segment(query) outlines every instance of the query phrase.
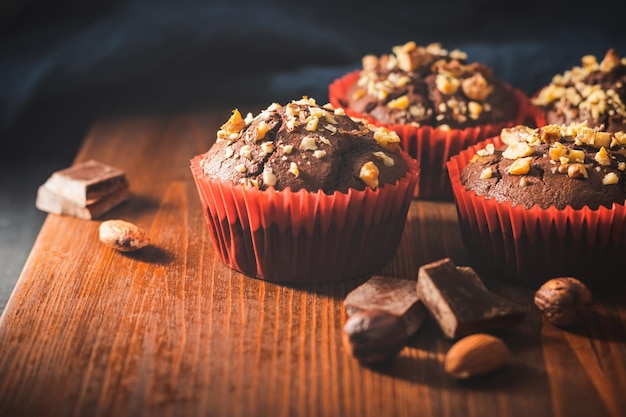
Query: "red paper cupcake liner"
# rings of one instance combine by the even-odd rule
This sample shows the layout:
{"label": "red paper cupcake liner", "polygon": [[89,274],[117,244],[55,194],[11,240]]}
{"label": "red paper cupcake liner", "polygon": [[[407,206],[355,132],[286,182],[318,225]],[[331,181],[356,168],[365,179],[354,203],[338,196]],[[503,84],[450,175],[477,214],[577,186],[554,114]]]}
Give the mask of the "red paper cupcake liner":
{"label": "red paper cupcake liner", "polygon": [[477,150],[484,148],[490,142],[497,147],[503,145],[499,137],[494,137],[462,151],[448,162],[448,170],[456,204],[463,242],[479,268],[497,279],[508,280],[536,289],[548,279],[564,276],[576,277],[590,287],[606,288],[615,286],[626,281],[623,275],[623,261],[626,257],[626,206],[614,203],[611,208],[601,207],[595,210],[585,207],[576,210],[569,206],[560,210],[555,207],[543,209],[536,205],[526,210],[522,205],[512,206],[511,202],[499,202],[466,190],[461,181],[460,174]]}
{"label": "red paper cupcake liner", "polygon": [[338,281],[368,275],[386,265],[395,254],[400,242],[413,192],[419,176],[418,163],[403,152],[409,167],[407,175],[393,184],[387,184],[375,190],[367,189],[363,191],[350,190],[346,193],[325,194],[321,191],[315,192],[268,189],[264,191],[209,179],[203,173],[200,164],[203,154],[191,159],[191,169],[199,194],[214,248],[224,264],[246,275],[270,281],[285,283],[306,283]]}
{"label": "red paper cupcake liner", "polygon": [[352,85],[357,82],[361,71],[356,70],[334,81],[329,87],[329,102],[336,107],[342,107],[349,116],[363,119],[372,124],[379,126],[384,126],[393,130],[400,136],[402,148],[418,161],[421,171],[419,181],[414,194],[415,198],[434,200],[453,200],[453,195],[446,166],[448,159],[467,147],[485,139],[499,135],[502,128],[522,124],[527,124],[531,115],[530,104],[526,95],[519,90],[513,89],[518,105],[518,113],[514,119],[507,122],[456,129],[445,130],[429,126],[419,126],[396,124],[386,124],[379,121],[370,116],[355,111],[342,104],[347,102],[346,97]]}

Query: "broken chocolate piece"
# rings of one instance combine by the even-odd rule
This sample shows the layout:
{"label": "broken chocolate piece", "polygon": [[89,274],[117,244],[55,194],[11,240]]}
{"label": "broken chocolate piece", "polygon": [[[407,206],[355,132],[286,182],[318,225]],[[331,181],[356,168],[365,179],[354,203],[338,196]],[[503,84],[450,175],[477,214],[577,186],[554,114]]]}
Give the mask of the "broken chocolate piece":
{"label": "broken chocolate piece", "polygon": [[417,289],[417,296],[438,323],[445,336],[451,339],[455,339],[466,335],[513,325],[526,316],[527,312],[523,307],[504,298],[488,290],[473,269],[469,267],[457,267],[448,257],[420,267],[418,272]]}
{"label": "broken chocolate piece", "polygon": [[95,160],[89,160],[70,167],[54,172],[45,184],[48,190],[68,200],[79,207],[86,207],[90,201],[98,200],[114,191],[128,187],[128,183],[124,171],[120,169]]}
{"label": "broken chocolate piece", "polygon": [[49,213],[74,216],[79,218],[88,220],[98,218],[119,204],[128,199],[130,193],[128,186],[120,188],[97,200],[89,200],[84,207],[78,205],[63,196],[56,193],[44,184],[39,187],[36,200],[36,207],[41,210]]}
{"label": "broken chocolate piece", "polygon": [[400,318],[404,321],[409,336],[415,333],[419,328],[425,316],[425,310],[421,303],[419,303],[415,288],[415,281],[397,278],[382,276],[373,276],[367,281],[349,293],[344,300],[344,304],[347,314],[350,316],[359,311],[364,311],[373,310],[382,311]]}

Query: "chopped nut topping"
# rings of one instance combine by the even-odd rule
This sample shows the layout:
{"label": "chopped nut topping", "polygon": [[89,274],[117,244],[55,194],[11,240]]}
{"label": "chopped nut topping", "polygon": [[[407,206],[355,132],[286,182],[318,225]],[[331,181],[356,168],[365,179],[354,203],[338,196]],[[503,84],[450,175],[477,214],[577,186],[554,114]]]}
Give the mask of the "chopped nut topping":
{"label": "chopped nut topping", "polygon": [[418,62],[412,59],[411,52],[415,50],[418,46],[414,42],[410,41],[403,45],[393,47],[392,50],[394,53],[397,60],[398,67],[402,70],[407,72],[414,71],[418,66]]}
{"label": "chopped nut topping", "polygon": [[600,71],[605,72],[609,72],[616,67],[620,65],[620,59],[616,52],[612,47],[607,52],[599,67]]}
{"label": "chopped nut topping", "polygon": [[373,129],[377,129],[374,132],[374,138],[378,144],[387,150],[394,152],[400,152],[400,138],[395,131],[389,129],[385,127],[378,127],[372,126]]}
{"label": "chopped nut topping", "polygon": [[492,144],[490,143],[486,145],[485,148],[481,149],[476,152],[479,156],[483,156],[493,155],[495,151],[495,146]]}
{"label": "chopped nut topping", "polygon": [[618,176],[613,172],[609,172],[603,177],[602,182],[603,185],[611,185],[616,184],[620,181],[619,180]]}
{"label": "chopped nut topping", "polygon": [[286,105],[285,110],[286,108],[285,113],[288,116],[296,116],[300,113],[299,112],[293,104],[294,103],[290,103]]}
{"label": "chopped nut topping", "polygon": [[455,93],[458,89],[461,83],[457,78],[453,78],[442,74],[437,74],[435,81],[437,89],[442,93],[447,95],[451,95]]}
{"label": "chopped nut topping", "polygon": [[521,158],[515,160],[508,168],[508,172],[513,175],[522,175],[527,174],[530,170],[532,157],[527,157]]}
{"label": "chopped nut topping", "polygon": [[490,95],[493,90],[493,86],[490,86],[487,81],[482,74],[478,73],[471,77],[467,78],[462,81],[461,86],[463,92],[469,99],[477,101],[483,101]]}
{"label": "chopped nut topping", "polygon": [[504,158],[513,160],[517,159],[521,157],[526,157],[532,155],[534,152],[533,148],[526,142],[519,142],[509,145],[507,148],[502,154]]}
{"label": "chopped nut topping", "polygon": [[413,116],[417,118],[423,117],[426,111],[426,109],[422,106],[415,105],[411,105],[409,108],[409,113]]}
{"label": "chopped nut topping", "polygon": [[514,127],[508,128],[503,128],[501,131],[500,137],[505,144],[510,145],[522,141],[527,142],[532,145],[539,142],[538,130],[525,126],[519,125]]}
{"label": "chopped nut topping", "polygon": [[246,123],[242,117],[238,109],[234,109],[231,116],[226,123],[223,124],[220,129],[230,133],[237,133],[241,131],[246,125]]}
{"label": "chopped nut topping", "polygon": [[359,174],[359,178],[370,188],[374,190],[378,187],[379,183],[379,169],[373,162],[369,161],[362,166]]}
{"label": "chopped nut topping", "polygon": [[472,101],[468,103],[468,110],[470,114],[470,117],[475,120],[479,118],[483,110],[483,106],[475,101]]}
{"label": "chopped nut topping", "polygon": [[407,109],[410,103],[408,97],[404,95],[388,102],[387,106],[391,108],[403,110]]}
{"label": "chopped nut topping", "polygon": [[526,187],[528,184],[528,180],[526,176],[520,178],[519,186],[522,187]]}
{"label": "chopped nut topping", "polygon": [[247,168],[245,164],[239,164],[235,166],[235,170],[241,173],[243,173],[247,172]]}
{"label": "chopped nut topping", "polygon": [[266,153],[267,154],[269,154],[273,152],[274,148],[273,142],[264,142],[261,146],[262,151]]}
{"label": "chopped nut topping", "polygon": [[326,151],[322,150],[315,150],[314,153],[314,157],[318,159],[322,158],[326,155]]}
{"label": "chopped nut topping", "polygon": [[293,131],[295,128],[295,127],[299,125],[299,123],[295,117],[289,117],[285,123],[286,126],[289,131]]}
{"label": "chopped nut topping", "polygon": [[594,160],[603,166],[607,166],[611,165],[611,158],[609,154],[606,149],[603,147],[594,155]]}
{"label": "chopped nut topping", "polygon": [[342,108],[336,108],[334,111],[334,113],[335,115],[344,116],[346,115],[345,110]]}
{"label": "chopped nut topping", "polygon": [[266,166],[262,174],[263,183],[269,186],[275,186],[276,182],[277,182],[277,178],[272,169]]}
{"label": "chopped nut topping", "polygon": [[622,171],[626,170],[626,163],[624,162],[619,162],[617,166],[617,169],[621,171]]}
{"label": "chopped nut topping", "polygon": [[568,166],[567,173],[568,177],[575,179],[584,178],[588,178],[588,174],[585,165],[579,163],[575,163]]}
{"label": "chopped nut topping", "polygon": [[599,132],[596,132],[593,140],[593,144],[596,148],[609,147],[611,143],[612,139],[612,137],[611,133],[607,132],[603,132],[597,131]]}
{"label": "chopped nut topping", "polygon": [[245,188],[259,188],[259,184],[257,180],[256,179],[248,178],[242,178],[241,181]]}
{"label": "chopped nut topping", "polygon": [[324,136],[318,136],[318,139],[323,143],[329,146],[331,146],[331,143],[329,139]]}
{"label": "chopped nut topping", "polygon": [[234,154],[234,150],[229,146],[228,145],[225,149],[225,157],[228,158],[232,157]]}
{"label": "chopped nut topping", "polygon": [[[595,125],[601,123],[606,117],[626,112],[626,107],[614,88],[599,83],[598,78],[606,79],[606,73],[613,72],[619,65],[625,65],[626,60],[620,59],[614,49],[609,49],[600,65],[594,56],[590,55],[585,56],[581,59],[582,67],[574,67],[560,75],[555,75],[551,83],[543,88],[535,99],[531,100],[532,105],[552,107],[550,103],[563,102],[554,105],[554,109],[562,113],[566,118],[573,119],[585,117],[593,120]],[[605,145],[598,145],[597,149]]]}
{"label": "chopped nut topping", "polygon": [[299,105],[308,106],[314,106],[316,105],[316,101],[314,98],[310,98],[306,96],[303,96],[302,99],[295,101],[292,102]]}
{"label": "chopped nut topping", "polygon": [[449,54],[452,59],[460,60],[462,61],[467,59],[467,54],[458,49],[451,50]]}
{"label": "chopped nut topping", "polygon": [[626,145],[626,132],[616,132],[613,134],[613,138],[618,145]]}
{"label": "chopped nut topping", "polygon": [[338,123],[337,121],[331,113],[325,112],[324,113],[324,117],[327,123],[334,125]]}
{"label": "chopped nut topping", "polygon": [[255,141],[259,141],[265,138],[266,135],[269,130],[269,125],[264,121],[260,121],[257,126]]}
{"label": "chopped nut topping", "polygon": [[293,150],[293,145],[285,145],[284,144],[283,149],[284,154],[291,154]]}
{"label": "chopped nut topping", "polygon": [[334,126],[330,124],[328,124],[324,126],[324,128],[332,133],[336,133],[337,132],[337,128]]}
{"label": "chopped nut topping", "polygon": [[480,178],[483,179],[488,179],[492,178],[493,174],[491,167],[487,167],[481,171]]}
{"label": "chopped nut topping", "polygon": [[560,140],[562,136],[560,127],[556,125],[546,125],[539,130],[539,137],[542,143],[551,143],[556,142]]}
{"label": "chopped nut topping", "polygon": [[294,161],[290,163],[289,172],[292,174],[297,177],[298,177],[300,173],[297,165]]}
{"label": "chopped nut topping", "polygon": [[313,131],[317,130],[319,122],[319,118],[315,117],[311,117],[308,121],[305,128],[308,131]]}
{"label": "chopped nut topping", "polygon": [[592,71],[595,70],[598,64],[595,56],[591,55],[586,55],[582,57],[581,61],[583,65],[584,68],[590,70],[588,71]]}
{"label": "chopped nut topping", "polygon": [[394,159],[387,155],[383,152],[382,151],[378,151],[372,153],[375,157],[382,161],[385,166],[389,167],[394,166],[395,162]]}
{"label": "chopped nut topping", "polygon": [[240,156],[241,156],[249,160],[253,159],[252,158],[252,147],[249,145],[245,145],[241,147],[239,152]]}
{"label": "chopped nut topping", "polygon": [[319,119],[319,118],[323,117],[324,113],[326,113],[322,108],[316,107],[310,107],[309,109],[311,116]]}
{"label": "chopped nut topping", "polygon": [[551,145],[549,152],[550,160],[558,161],[564,164],[571,162],[584,163],[584,151],[580,150],[566,148],[561,142],[556,142]]}
{"label": "chopped nut topping", "polygon": [[379,60],[378,59],[375,55],[367,54],[369,55],[365,55],[362,59],[362,66],[365,71],[376,71],[378,64]]}

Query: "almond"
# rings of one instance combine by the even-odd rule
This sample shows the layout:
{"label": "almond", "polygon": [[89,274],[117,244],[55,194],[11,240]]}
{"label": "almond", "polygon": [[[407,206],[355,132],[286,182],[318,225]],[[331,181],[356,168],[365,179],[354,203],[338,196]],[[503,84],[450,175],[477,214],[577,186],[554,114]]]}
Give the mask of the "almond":
{"label": "almond", "polygon": [[444,362],[444,368],[447,373],[456,378],[463,379],[487,373],[495,370],[505,365],[508,361],[510,357],[510,351],[504,342],[499,338],[482,333],[467,336],[456,342],[449,350],[446,355]]}
{"label": "almond", "polygon": [[150,243],[150,239],[144,230],[132,223],[121,220],[108,220],[101,223],[99,229],[99,239],[105,244],[123,252],[129,252],[137,250],[146,246]]}

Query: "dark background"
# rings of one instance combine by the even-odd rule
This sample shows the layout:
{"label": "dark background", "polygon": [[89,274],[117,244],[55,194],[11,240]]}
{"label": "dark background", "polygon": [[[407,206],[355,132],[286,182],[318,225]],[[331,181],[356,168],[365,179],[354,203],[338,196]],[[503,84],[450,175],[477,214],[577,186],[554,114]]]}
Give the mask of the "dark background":
{"label": "dark background", "polygon": [[579,64],[581,56],[594,53],[600,60],[610,46],[626,56],[626,2],[602,0],[588,3],[527,1],[512,2],[489,0],[346,2],[322,0],[303,2],[278,0],[262,1],[56,0],[5,0],[0,3],[0,312],[4,307],[45,216],[33,206],[37,188],[55,170],[69,166],[89,126],[99,118],[194,111],[215,107],[241,107],[283,102],[306,95],[326,103],[328,83],[359,66],[362,55],[388,53],[393,46],[412,40],[421,45],[439,41],[445,49],[463,49],[472,61],[480,61],[492,67],[498,76],[531,96],[555,74]]}

